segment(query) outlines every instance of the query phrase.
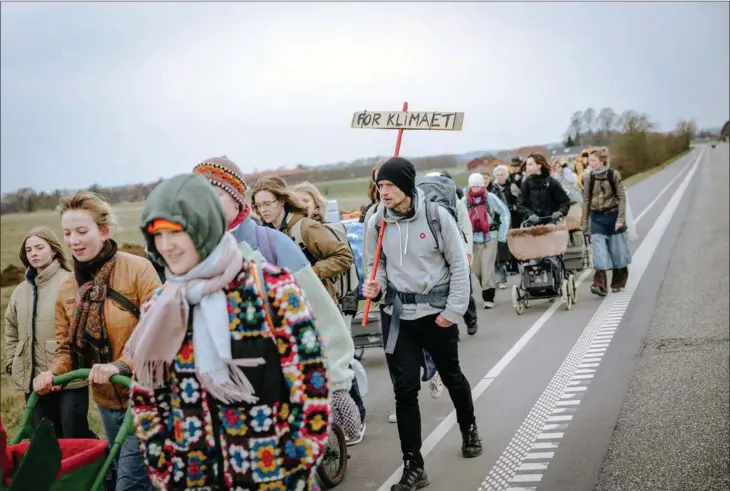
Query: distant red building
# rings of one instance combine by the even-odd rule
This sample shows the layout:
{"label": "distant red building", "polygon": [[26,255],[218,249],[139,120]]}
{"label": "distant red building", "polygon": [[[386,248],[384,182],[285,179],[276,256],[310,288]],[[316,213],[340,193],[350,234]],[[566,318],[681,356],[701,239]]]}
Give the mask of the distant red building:
{"label": "distant red building", "polygon": [[496,166],[506,164],[503,160],[493,156],[485,156],[480,158],[476,158],[470,161],[467,165],[467,170],[470,172],[475,172],[482,173],[491,172]]}

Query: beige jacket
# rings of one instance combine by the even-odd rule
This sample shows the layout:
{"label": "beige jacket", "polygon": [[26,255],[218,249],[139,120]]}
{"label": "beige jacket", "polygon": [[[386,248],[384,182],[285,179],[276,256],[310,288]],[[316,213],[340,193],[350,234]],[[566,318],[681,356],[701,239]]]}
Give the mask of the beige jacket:
{"label": "beige jacket", "polygon": [[[159,277],[152,264],[145,258],[122,252],[117,252],[116,262],[109,281],[109,286],[127,298],[138,308],[150,298],[155,290],[161,285]],[[58,344],[50,371],[56,376],[72,370],[72,359],[69,348],[69,332],[71,321],[76,305],[78,287],[74,275],[69,275],[62,280],[55,308],[55,331]],[[137,325],[137,318],[107,297],[104,308],[106,328],[113,359],[123,361],[133,371],[134,367],[130,359],[122,354],[126,343]],[[106,385],[92,387],[93,398],[99,406],[109,409],[118,409],[126,406],[128,401],[128,391],[122,387]]]}
{"label": "beige jacket", "polygon": [[307,249],[315,259],[312,269],[325,286],[329,294],[334,298],[336,289],[333,279],[347,271],[354,261],[352,253],[347,243],[340,242],[331,231],[327,229],[320,223],[296,213],[288,215],[285,229],[280,230],[293,238],[293,227],[297,222],[302,221],[301,230],[302,239]]}
{"label": "beige jacket", "polygon": [[[5,313],[6,326],[5,331],[5,372],[11,375],[18,389],[26,393],[31,391],[32,380],[40,373],[48,370],[52,362],[57,345],[54,328],[55,305],[61,282],[71,274],[62,268],[56,259],[37,276],[33,283],[27,279],[16,287],[11,297]],[[80,388],[89,384],[84,380],[77,380],[68,385],[67,388]]]}

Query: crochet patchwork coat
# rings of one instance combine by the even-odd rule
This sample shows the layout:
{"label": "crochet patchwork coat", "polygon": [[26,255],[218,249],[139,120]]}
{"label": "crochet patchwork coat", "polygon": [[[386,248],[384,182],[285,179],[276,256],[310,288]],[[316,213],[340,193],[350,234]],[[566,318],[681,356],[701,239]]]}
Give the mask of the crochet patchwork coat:
{"label": "crochet patchwork coat", "polygon": [[[201,387],[196,378],[192,328],[188,329],[187,335],[175,358],[166,387],[152,391],[136,385],[132,392],[134,423],[148,472],[155,487],[168,490],[236,490],[241,491],[288,490],[313,491],[318,489],[314,479],[314,472],[321,458],[328,434],[329,410],[329,384],[321,340],[301,291],[290,272],[268,264],[262,264],[258,270],[251,262],[244,261],[242,271],[226,290],[229,316],[232,353],[234,358],[264,357],[266,365],[243,369],[259,398],[255,404],[235,403],[228,405],[214,399]],[[262,272],[266,293],[260,290],[253,275]],[[263,295],[268,295],[269,319]]]}

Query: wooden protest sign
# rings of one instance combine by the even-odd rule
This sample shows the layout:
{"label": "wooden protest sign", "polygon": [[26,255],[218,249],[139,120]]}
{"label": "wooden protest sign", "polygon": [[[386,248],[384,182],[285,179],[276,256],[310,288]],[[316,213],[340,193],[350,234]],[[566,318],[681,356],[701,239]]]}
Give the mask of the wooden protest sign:
{"label": "wooden protest sign", "polygon": [[[390,129],[398,131],[394,156],[398,158],[404,130],[429,130],[462,131],[464,112],[408,112],[408,103],[404,102],[402,111],[388,112],[378,111],[374,112],[362,111],[354,113],[351,124],[351,128],[362,129]],[[386,227],[383,222],[379,230],[379,234],[374,257],[373,269],[370,280],[375,280],[381,254],[383,238]],[[372,300],[367,298],[362,321],[363,328],[367,325]]]}
{"label": "wooden protest sign", "polygon": [[434,130],[459,131],[462,129],[464,112],[419,112],[395,111],[391,112],[377,111],[373,112],[361,111],[353,114],[351,126],[353,128],[375,129]]}

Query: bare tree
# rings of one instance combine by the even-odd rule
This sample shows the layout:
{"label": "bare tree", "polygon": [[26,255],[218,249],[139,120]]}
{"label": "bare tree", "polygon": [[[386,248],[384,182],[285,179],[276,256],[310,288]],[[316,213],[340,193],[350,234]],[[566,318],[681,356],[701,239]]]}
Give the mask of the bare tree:
{"label": "bare tree", "polygon": [[588,108],[583,112],[582,117],[582,133],[588,135],[587,143],[593,143],[592,139],[594,128],[596,114],[594,108]]}

